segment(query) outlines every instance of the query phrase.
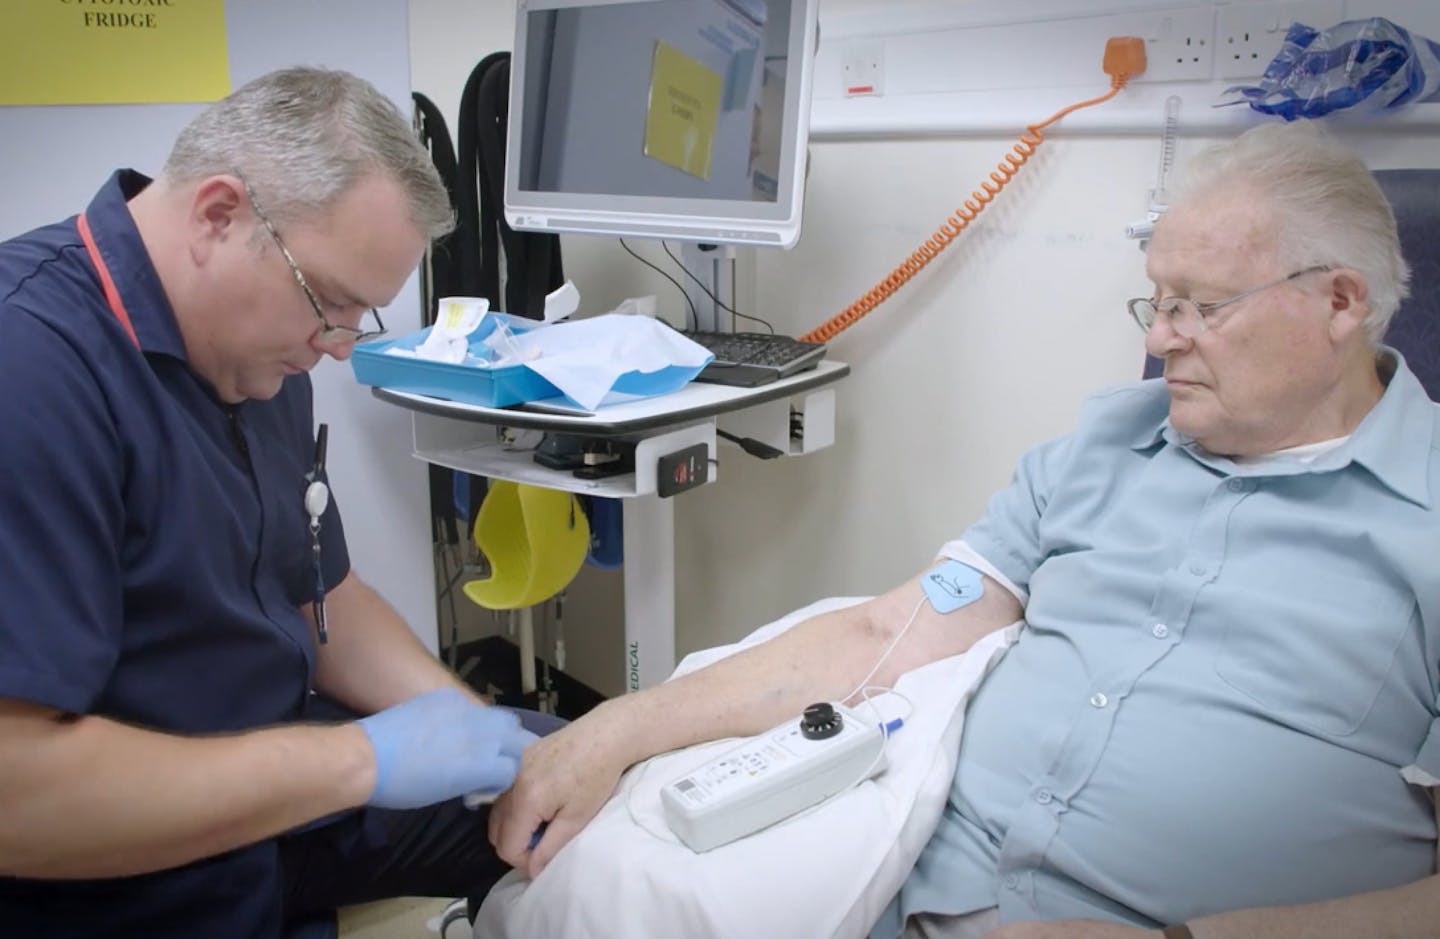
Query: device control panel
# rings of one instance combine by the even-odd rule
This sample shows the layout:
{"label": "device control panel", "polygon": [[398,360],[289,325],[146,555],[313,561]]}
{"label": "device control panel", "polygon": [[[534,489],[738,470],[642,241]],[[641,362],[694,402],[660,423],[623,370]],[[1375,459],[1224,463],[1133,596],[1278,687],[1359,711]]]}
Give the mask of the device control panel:
{"label": "device control panel", "polygon": [[809,706],[801,717],[747,740],[661,788],[660,795],[666,822],[681,840],[695,852],[707,851],[768,827],[847,789],[883,770],[884,735],[876,722],[838,704],[820,703]]}

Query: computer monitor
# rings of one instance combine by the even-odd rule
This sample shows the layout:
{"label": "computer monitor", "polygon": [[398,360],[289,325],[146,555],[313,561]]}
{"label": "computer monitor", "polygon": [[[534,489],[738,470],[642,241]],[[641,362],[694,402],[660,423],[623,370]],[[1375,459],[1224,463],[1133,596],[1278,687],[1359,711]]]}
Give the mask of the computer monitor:
{"label": "computer monitor", "polygon": [[645,237],[707,243],[792,246],[800,229],[818,0],[519,0],[512,62],[505,181],[505,219],[516,229]]}

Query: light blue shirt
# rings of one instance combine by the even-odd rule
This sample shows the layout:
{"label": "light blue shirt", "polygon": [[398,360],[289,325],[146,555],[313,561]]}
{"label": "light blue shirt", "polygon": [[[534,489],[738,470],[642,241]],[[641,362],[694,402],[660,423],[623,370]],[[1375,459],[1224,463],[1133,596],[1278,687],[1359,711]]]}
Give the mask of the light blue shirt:
{"label": "light blue shirt", "polygon": [[1386,392],[1347,442],[1310,463],[1285,459],[1249,468],[1207,453],[1168,425],[1168,394],[1158,380],[1122,387],[1088,401],[1076,433],[1031,451],[964,540],[1029,595],[1025,630],[970,704],[953,790],[937,831],[874,935],[892,937],[911,912],[962,913],[998,904],[1003,921],[1094,917],[1149,927],[1231,909],[1312,901],[1409,883],[1433,873],[1436,827],[1426,794],[1399,775],[1409,763],[1440,777],[1437,659],[1440,655],[1440,413],[1397,354]]}

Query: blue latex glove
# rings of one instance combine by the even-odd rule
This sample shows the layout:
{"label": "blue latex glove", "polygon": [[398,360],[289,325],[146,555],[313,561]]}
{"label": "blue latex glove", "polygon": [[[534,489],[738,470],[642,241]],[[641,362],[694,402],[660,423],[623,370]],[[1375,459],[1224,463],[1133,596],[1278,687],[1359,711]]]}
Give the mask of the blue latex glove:
{"label": "blue latex glove", "polygon": [[[503,792],[499,790],[489,791],[476,790],[466,793],[463,798],[463,803],[466,808],[474,810],[482,806],[491,805]],[[524,728],[522,719],[522,727],[518,732],[520,744],[522,750],[540,739],[538,735]]]}
{"label": "blue latex glove", "polygon": [[514,713],[476,703],[457,688],[445,688],[432,691],[357,721],[366,733],[376,754],[376,785],[366,804],[376,807],[395,809],[419,808],[471,793],[497,793],[510,787],[518,771],[522,750],[535,737],[522,729]]}

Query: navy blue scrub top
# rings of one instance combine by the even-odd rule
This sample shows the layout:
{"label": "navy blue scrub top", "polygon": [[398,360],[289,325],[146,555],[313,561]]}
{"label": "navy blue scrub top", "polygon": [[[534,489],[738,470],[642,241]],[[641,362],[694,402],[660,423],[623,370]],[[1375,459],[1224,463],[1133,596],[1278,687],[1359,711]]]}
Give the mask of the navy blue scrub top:
{"label": "navy blue scrub top", "polygon": [[[276,398],[227,406],[189,366],[174,315],[125,203],[150,181],[134,171],[117,171],[84,213],[136,332],[133,340],[112,311],[72,218],[0,244],[0,695],[183,735],[229,732],[301,719],[315,670],[315,646],[299,607],[313,600],[313,569],[302,497],[314,453],[312,393],[308,375],[288,377]],[[270,937],[280,933],[280,887],[273,840],[169,871],[104,881],[47,882],[0,877],[0,936]],[[326,586],[339,584],[350,568],[334,500],[322,521],[322,554]]]}

